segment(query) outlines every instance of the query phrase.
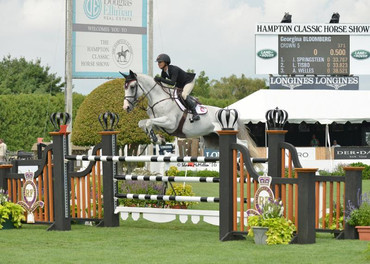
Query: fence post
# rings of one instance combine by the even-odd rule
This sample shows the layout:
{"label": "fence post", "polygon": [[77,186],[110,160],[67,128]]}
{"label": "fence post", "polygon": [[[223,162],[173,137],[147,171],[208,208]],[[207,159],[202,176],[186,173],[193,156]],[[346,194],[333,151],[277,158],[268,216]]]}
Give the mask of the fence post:
{"label": "fence post", "polygon": [[[362,171],[366,168],[362,167],[344,167],[345,175],[345,206],[346,210],[345,215],[347,217],[349,213],[347,209],[350,201],[353,206],[358,208],[360,204],[360,200],[362,193]],[[345,223],[344,232],[344,239],[359,239],[358,233],[355,228],[347,223]]]}
{"label": "fence post", "polygon": [[[221,109],[216,112],[216,117],[221,126],[222,130],[218,130],[217,132],[219,136],[219,172],[220,176],[219,191],[219,238],[221,241],[236,240],[241,240],[246,238],[241,234],[234,231],[233,223],[238,219],[234,219],[233,210],[233,158],[233,152],[231,145],[236,144],[236,136],[239,131],[235,130],[235,125],[237,124],[239,113],[234,109]],[[242,216],[243,217],[244,212],[241,212]]]}
{"label": "fence post", "polygon": [[70,179],[67,173],[68,170],[67,165],[68,165],[64,158],[68,153],[68,136],[70,132],[66,132],[66,124],[60,131],[56,132],[49,132],[53,139],[53,166],[54,181],[53,185],[54,203],[54,216],[55,221],[47,230],[58,230],[62,231],[71,230],[70,203]]}
{"label": "fence post", "polygon": [[[98,226],[110,227],[114,227],[119,226],[119,214],[115,214],[116,205],[115,196],[117,192],[117,181],[114,179],[117,174],[117,163],[112,161],[106,161],[102,163],[103,171],[103,179],[104,201],[104,218],[103,223]],[[117,155],[116,136],[119,132],[115,131],[103,131],[98,133],[102,136],[102,155],[109,156],[113,156]]]}
{"label": "fence post", "polygon": [[281,165],[282,156],[281,151],[279,147],[279,143],[285,141],[285,134],[289,131],[285,130],[267,130],[266,132],[268,136],[268,175],[274,177],[281,177],[281,169],[282,163]]}
{"label": "fence post", "polygon": [[221,131],[216,131],[219,135],[219,172],[220,176],[219,191],[219,199],[220,197],[219,206],[219,239],[222,241],[241,239],[239,236],[233,234],[233,167],[233,152],[229,145],[236,143],[236,135],[239,131],[231,130],[223,130]]}
{"label": "fence post", "polygon": [[266,130],[268,137],[268,175],[274,177],[281,177],[281,165],[282,167],[281,161],[282,157],[280,148],[279,147],[280,142],[285,142],[285,135],[288,131],[283,129],[284,126],[288,119],[288,115],[287,111],[280,109],[277,107],[274,109],[268,110],[265,115],[266,119],[266,123],[268,127],[268,130]]}
{"label": "fence post", "polygon": [[316,168],[294,168],[298,175],[298,225],[297,229],[298,241],[299,244],[306,244],[315,243],[315,238],[316,234],[315,227],[315,174],[318,169]]}
{"label": "fence post", "polygon": [[0,165],[0,189],[3,189],[6,193],[7,189],[7,179],[6,175],[9,175],[10,171],[13,166],[12,164],[4,164]]}

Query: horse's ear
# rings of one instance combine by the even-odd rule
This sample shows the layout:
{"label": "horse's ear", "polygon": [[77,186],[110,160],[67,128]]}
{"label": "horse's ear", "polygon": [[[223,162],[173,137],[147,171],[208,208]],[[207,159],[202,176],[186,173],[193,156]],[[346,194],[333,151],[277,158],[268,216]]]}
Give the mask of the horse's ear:
{"label": "horse's ear", "polygon": [[136,79],[137,76],[138,75],[131,70],[130,71],[130,75],[131,77]]}
{"label": "horse's ear", "polygon": [[119,72],[125,79],[130,75],[127,75],[119,71]]}

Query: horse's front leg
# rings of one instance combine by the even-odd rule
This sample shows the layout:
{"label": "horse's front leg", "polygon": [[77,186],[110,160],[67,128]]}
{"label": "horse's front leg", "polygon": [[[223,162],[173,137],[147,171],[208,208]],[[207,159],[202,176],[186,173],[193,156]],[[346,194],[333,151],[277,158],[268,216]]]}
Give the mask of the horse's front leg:
{"label": "horse's front leg", "polygon": [[163,128],[166,130],[168,130],[172,131],[176,128],[174,128],[174,124],[175,122],[168,117],[166,116],[162,116],[164,117],[160,117],[151,119],[140,120],[138,124],[140,128],[142,128],[151,138],[153,142],[157,142],[157,138],[153,130],[153,126],[155,126]]}

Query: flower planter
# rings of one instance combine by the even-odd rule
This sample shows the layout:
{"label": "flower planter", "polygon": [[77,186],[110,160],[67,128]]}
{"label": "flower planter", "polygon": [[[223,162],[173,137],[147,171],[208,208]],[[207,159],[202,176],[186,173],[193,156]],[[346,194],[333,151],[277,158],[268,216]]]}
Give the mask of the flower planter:
{"label": "flower planter", "polygon": [[370,241],[370,226],[357,226],[354,228],[356,228],[359,234],[359,240],[361,240]]}
{"label": "flower planter", "polygon": [[261,227],[253,226],[252,229],[253,229],[254,237],[255,244],[261,244],[265,245],[267,244],[266,239],[267,241],[266,231],[267,233],[268,229],[267,227]]}
{"label": "flower planter", "polygon": [[170,208],[175,209],[187,209],[187,206],[185,205],[171,205]]}
{"label": "flower planter", "polygon": [[10,220],[12,219],[5,219],[5,222],[2,223],[3,228],[2,226],[3,231],[5,229],[14,229],[14,226],[12,221]]}

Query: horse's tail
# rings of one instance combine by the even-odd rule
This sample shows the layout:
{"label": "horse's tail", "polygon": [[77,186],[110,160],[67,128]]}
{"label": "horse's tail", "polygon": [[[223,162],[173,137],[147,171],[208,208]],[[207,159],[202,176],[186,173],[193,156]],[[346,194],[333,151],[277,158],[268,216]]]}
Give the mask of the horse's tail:
{"label": "horse's tail", "polygon": [[249,150],[251,156],[254,157],[258,157],[258,153],[257,146],[253,139],[252,139],[250,135],[249,130],[243,123],[240,119],[236,122],[238,122],[238,128],[239,132],[237,136],[239,140],[246,141],[248,150]]}

